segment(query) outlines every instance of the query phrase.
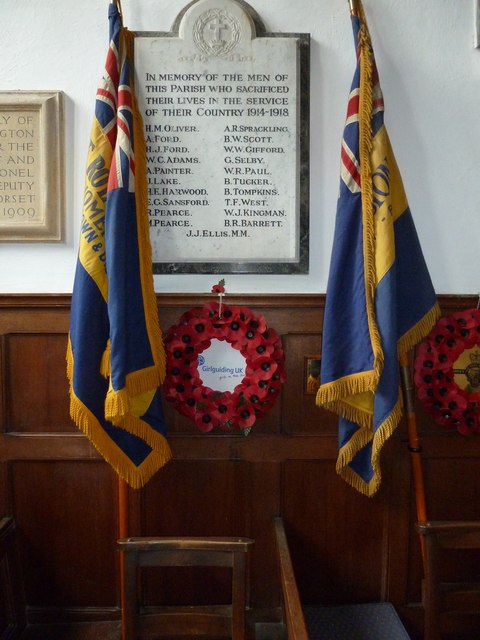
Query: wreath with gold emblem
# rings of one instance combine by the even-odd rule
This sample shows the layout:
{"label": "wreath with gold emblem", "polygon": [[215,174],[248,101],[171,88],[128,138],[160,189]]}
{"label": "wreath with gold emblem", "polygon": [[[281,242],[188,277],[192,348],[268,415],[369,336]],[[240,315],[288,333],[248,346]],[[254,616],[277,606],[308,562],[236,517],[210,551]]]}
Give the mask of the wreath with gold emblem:
{"label": "wreath with gold emblem", "polygon": [[457,430],[464,435],[469,435],[480,431],[480,309],[469,309],[440,319],[428,336],[418,347],[414,365],[414,376],[418,397],[425,409],[440,425]]}

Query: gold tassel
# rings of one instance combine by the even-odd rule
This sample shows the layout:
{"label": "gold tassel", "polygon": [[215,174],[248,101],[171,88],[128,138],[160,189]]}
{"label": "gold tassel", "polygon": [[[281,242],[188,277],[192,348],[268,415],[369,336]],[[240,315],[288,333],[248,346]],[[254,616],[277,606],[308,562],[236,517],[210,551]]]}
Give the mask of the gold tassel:
{"label": "gold tassel", "polygon": [[355,374],[321,385],[317,393],[316,400],[317,405],[324,405],[339,400],[346,397],[353,396],[375,390],[379,379],[377,372],[372,370],[367,372],[359,373]]}
{"label": "gold tassel", "polygon": [[371,430],[372,426],[372,414],[358,408],[351,404],[339,400],[327,403],[323,406],[327,409],[335,413],[339,416],[354,423],[358,424],[360,428],[367,430]]}
{"label": "gold tassel", "polygon": [[68,338],[66,356],[67,369],[66,374],[67,372],[67,378],[71,384],[73,380],[73,372],[74,368],[73,355],[70,337],[69,333]]}
{"label": "gold tassel", "polygon": [[106,347],[101,359],[100,366],[100,373],[104,378],[108,378],[110,375],[110,339],[108,339]]}
{"label": "gold tassel", "polygon": [[161,385],[162,381],[160,377],[160,372],[156,366],[152,366],[141,370],[132,372],[126,376],[126,383],[125,387],[131,397],[136,396],[155,389]]}
{"label": "gold tassel", "polygon": [[[402,414],[402,402],[400,392],[399,393],[396,404],[388,417],[374,434],[371,429],[360,428],[340,451],[338,457],[336,469],[338,474],[354,488],[368,497],[372,497],[377,491],[381,484],[380,452],[386,441],[393,433],[399,424]],[[371,460],[374,473],[372,478],[367,484],[349,465],[357,453],[373,439]]]}
{"label": "gold tassel", "polygon": [[110,389],[107,393],[105,404],[105,416],[107,420],[109,420],[115,424],[114,420],[120,416],[126,415],[130,410],[131,405],[130,402],[130,396],[126,387],[125,387],[117,391]]}

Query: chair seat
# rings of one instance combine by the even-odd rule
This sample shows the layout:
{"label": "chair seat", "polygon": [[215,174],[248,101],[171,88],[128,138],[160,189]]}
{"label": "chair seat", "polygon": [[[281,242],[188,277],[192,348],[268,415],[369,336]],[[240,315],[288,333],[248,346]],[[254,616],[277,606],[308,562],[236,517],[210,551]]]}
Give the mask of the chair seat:
{"label": "chair seat", "polygon": [[388,603],[368,603],[366,604],[338,605],[334,606],[304,606],[303,611],[310,640],[411,640],[392,604]]}

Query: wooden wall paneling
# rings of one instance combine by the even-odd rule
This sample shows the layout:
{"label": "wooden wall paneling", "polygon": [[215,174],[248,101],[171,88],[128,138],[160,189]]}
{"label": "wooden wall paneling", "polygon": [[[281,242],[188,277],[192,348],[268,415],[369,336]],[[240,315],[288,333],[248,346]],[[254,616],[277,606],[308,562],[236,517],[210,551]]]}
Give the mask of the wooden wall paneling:
{"label": "wooden wall paneling", "polygon": [[283,339],[286,356],[286,366],[287,382],[284,386],[283,395],[282,428],[284,434],[301,435],[307,434],[319,436],[326,435],[336,437],[336,430],[337,420],[332,413],[316,406],[316,394],[307,391],[307,373],[306,364],[308,357],[320,356],[321,342],[321,333],[312,334],[306,333],[288,333]]}
{"label": "wooden wall paneling", "polygon": [[439,427],[440,431],[435,440],[430,436],[423,438],[424,466],[427,499],[428,517],[432,519],[474,519],[479,517],[480,511],[480,439],[476,437],[466,438],[454,432],[448,432]]}
{"label": "wooden wall paneling", "polygon": [[[128,490],[130,535],[194,534],[245,535],[257,539],[252,558],[252,605],[265,616],[279,604],[271,518],[279,512],[286,522],[301,590],[306,600],[334,602],[390,598],[416,633],[421,627],[418,602],[421,579],[421,560],[413,525],[416,518],[405,433],[400,431],[387,443],[382,458],[384,485],[372,500],[359,495],[336,475],[337,421],[333,415],[316,407],[314,395],[305,392],[305,358],[319,351],[324,296],[294,295],[227,295],[227,303],[248,305],[282,336],[288,377],[274,410],[256,423],[249,437],[233,434],[204,435],[166,404],[173,458],[142,491]],[[74,616],[83,619],[118,616],[118,558],[114,549],[118,523],[116,475],[69,419],[64,354],[69,318],[70,296],[0,296],[0,347],[2,351],[0,421],[0,509],[18,517],[22,556],[27,564],[26,581],[30,607],[35,606],[38,619],[60,619]],[[478,513],[480,438],[467,440],[437,427],[418,407],[427,485],[427,504],[432,514],[455,516]],[[212,295],[158,295],[162,328],[177,322],[182,312],[211,300]],[[442,296],[441,303],[444,315],[476,305],[476,297]],[[144,603],[157,602],[158,579],[149,575],[144,582]],[[225,579],[215,572],[206,599],[222,591]],[[180,583],[189,590],[199,584],[200,579],[187,574]],[[325,574],[328,586],[319,579]]]}
{"label": "wooden wall paneling", "polygon": [[6,396],[5,389],[5,343],[4,336],[0,335],[0,517],[4,516],[11,515],[11,509],[7,494],[7,465],[3,462],[5,459],[2,455],[3,446],[5,441],[6,419],[6,405],[5,400]]}
{"label": "wooden wall paneling", "polygon": [[30,619],[43,621],[76,618],[84,619],[87,609],[94,618],[97,614],[92,607],[97,607],[100,617],[118,616],[118,576],[116,490],[116,476],[69,418],[65,355],[66,351],[69,313],[69,297],[41,296],[11,297],[0,299],[0,330],[2,338],[2,399],[4,405],[0,444],[3,509],[16,518]]}
{"label": "wooden wall paneling", "polygon": [[385,558],[388,530],[383,513],[387,507],[384,487],[376,497],[369,499],[353,491],[335,473],[333,459],[307,461],[289,460],[285,463],[285,491],[283,516],[293,548],[292,557],[298,573],[298,582],[302,600],[305,604],[377,601],[383,599],[382,588],[384,584]]}
{"label": "wooden wall paneling", "polygon": [[67,334],[35,333],[13,333],[5,336],[5,356],[6,402],[8,409],[7,423],[9,431],[25,433],[67,432],[76,429],[69,418],[68,389],[65,368],[65,357],[67,345]]}
{"label": "wooden wall paneling", "polygon": [[27,572],[26,588],[27,602],[31,608],[64,609],[86,608],[92,605],[106,609],[117,607],[116,581],[117,577],[116,527],[115,474],[101,461],[33,461],[26,460],[9,463],[12,498],[22,552],[22,563]]}

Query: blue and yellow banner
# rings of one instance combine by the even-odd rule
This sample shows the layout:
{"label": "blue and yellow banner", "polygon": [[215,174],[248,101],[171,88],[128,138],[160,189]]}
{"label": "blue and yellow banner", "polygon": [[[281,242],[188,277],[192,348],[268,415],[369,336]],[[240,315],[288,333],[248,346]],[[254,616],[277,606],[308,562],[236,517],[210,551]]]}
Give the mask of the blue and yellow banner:
{"label": "blue and yellow banner", "polygon": [[402,399],[399,376],[398,356],[407,352],[431,330],[439,314],[435,293],[421,249],[398,169],[384,123],[384,105],[370,37],[360,1],[358,13],[352,19],[357,56],[357,64],[350,93],[341,152],[341,180],[323,326],[321,373],[321,384],[316,397],[317,405],[326,407],[339,415],[339,453],[336,471],[356,489],[369,496],[374,495],[381,483],[380,453],[383,445],[398,425],[402,415]]}
{"label": "blue and yellow banner", "polygon": [[111,3],[109,10],[110,42],[103,78],[97,91],[95,112],[88,155],[79,251],[73,290],[67,361],[67,372],[70,383],[70,411],[72,418],[121,477],[134,488],[141,488],[172,456],[165,436],[166,428],[159,388],[165,376],[165,357],[153,284],[151,248],[149,239],[145,139],[133,88],[132,35],[124,28],[118,8]]}

